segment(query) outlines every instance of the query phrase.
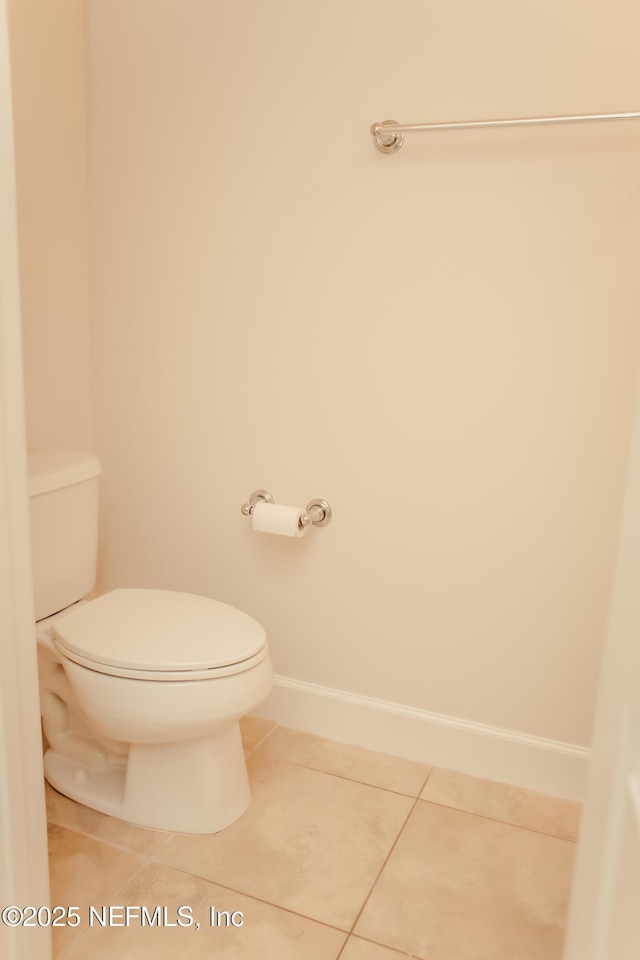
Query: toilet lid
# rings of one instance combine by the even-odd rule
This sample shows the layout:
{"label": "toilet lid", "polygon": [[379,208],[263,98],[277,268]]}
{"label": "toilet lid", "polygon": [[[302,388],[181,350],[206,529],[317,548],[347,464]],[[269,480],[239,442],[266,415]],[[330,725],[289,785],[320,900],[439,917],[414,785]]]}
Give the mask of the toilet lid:
{"label": "toilet lid", "polygon": [[92,601],[54,622],[53,629],[56,642],[62,651],[102,665],[155,672],[186,671],[213,669],[240,663],[252,657],[264,648],[266,641],[265,631],[259,623],[238,609],[210,598],[185,593],[157,590],[117,589]]}

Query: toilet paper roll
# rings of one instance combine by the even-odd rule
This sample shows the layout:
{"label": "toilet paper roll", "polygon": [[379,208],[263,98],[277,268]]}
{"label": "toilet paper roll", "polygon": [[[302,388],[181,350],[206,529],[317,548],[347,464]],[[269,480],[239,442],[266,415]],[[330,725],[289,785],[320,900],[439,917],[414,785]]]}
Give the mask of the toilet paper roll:
{"label": "toilet paper roll", "polygon": [[302,537],[306,532],[306,527],[302,525],[301,520],[303,509],[298,507],[260,501],[254,507],[252,513],[252,526],[255,531],[293,537]]}

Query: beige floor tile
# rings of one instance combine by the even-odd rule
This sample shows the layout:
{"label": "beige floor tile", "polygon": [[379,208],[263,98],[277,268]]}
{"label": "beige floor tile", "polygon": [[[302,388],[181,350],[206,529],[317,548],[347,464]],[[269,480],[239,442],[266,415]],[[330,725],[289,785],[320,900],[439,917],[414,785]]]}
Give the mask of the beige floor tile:
{"label": "beige floor tile", "polygon": [[266,720],[255,717],[248,716],[240,719],[240,728],[244,750],[248,753],[255,749],[260,743],[277,725],[274,721]]}
{"label": "beige floor tile", "polygon": [[278,727],[259,748],[261,754],[286,760],[328,773],[344,777],[414,797],[418,795],[431,768],[427,765],[350,745],[340,743],[304,732]]}
{"label": "beige floor tile", "polygon": [[124,848],[151,856],[172,834],[139,827],[101,813],[76,802],[59,793],[46,782],[45,789],[48,821],[80,833],[86,834]]}
{"label": "beige floor tile", "polygon": [[427,960],[560,960],[575,846],[572,842],[419,800],[410,817],[353,932]]}
{"label": "beige floor tile", "polygon": [[52,930],[54,951],[60,952],[65,944],[78,936],[84,928],[89,906],[101,906],[108,903],[141,866],[145,861],[145,857],[135,853],[122,850],[96,839],[74,832],[56,824],[49,824],[49,868],[52,906],[78,907],[82,923],[77,927],[56,927]]}
{"label": "beige floor tile", "polygon": [[[93,927],[71,943],[60,960],[112,960],[115,956],[133,960],[173,960],[177,957],[199,960],[221,957],[228,960],[336,960],[345,938],[344,933],[160,864],[150,863],[141,870],[118,898],[118,906],[146,906],[151,916],[156,906],[165,907],[167,920],[177,924],[178,907],[190,907],[190,914],[183,910],[180,916],[194,920],[191,927],[142,926],[139,912],[131,915],[129,926]],[[212,906],[218,922],[212,927],[210,920]],[[236,922],[233,926],[224,916],[225,911]],[[124,924],[125,914],[123,909],[118,915]]]}
{"label": "beige floor tile", "polygon": [[262,758],[256,753],[248,759],[253,798],[249,809],[236,823],[218,835],[202,836],[175,835],[159,850],[158,859],[179,868],[326,923],[349,930],[414,801],[400,795],[277,760]]}
{"label": "beige floor tile", "polygon": [[340,956],[340,960],[402,960],[403,956],[405,959],[409,954],[399,952],[383,946],[351,936],[343,952]]}
{"label": "beige floor tile", "polygon": [[452,771],[436,768],[431,774],[420,798],[425,800],[525,827],[555,836],[573,840],[577,839],[581,810],[581,804],[556,798],[532,791],[481,779]]}

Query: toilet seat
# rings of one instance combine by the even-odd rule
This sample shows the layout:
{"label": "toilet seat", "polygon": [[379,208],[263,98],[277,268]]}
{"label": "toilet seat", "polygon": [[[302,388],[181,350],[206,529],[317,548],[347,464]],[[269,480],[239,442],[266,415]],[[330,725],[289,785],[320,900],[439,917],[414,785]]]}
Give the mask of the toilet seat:
{"label": "toilet seat", "polygon": [[82,656],[66,649],[63,644],[55,641],[55,645],[65,658],[94,671],[115,677],[121,677],[136,680],[169,681],[180,681],[187,682],[199,680],[211,680],[244,672],[251,669],[268,657],[269,652],[266,646],[256,655],[238,663],[216,668],[207,668],[199,670],[180,670],[176,671],[139,669],[105,664]]}
{"label": "toilet seat", "polygon": [[265,632],[261,625],[240,610],[210,598],[172,591],[133,589],[118,589],[104,595],[57,619],[53,624],[54,644],[61,655],[96,672],[135,679],[166,681],[212,679],[249,670],[268,656]]}

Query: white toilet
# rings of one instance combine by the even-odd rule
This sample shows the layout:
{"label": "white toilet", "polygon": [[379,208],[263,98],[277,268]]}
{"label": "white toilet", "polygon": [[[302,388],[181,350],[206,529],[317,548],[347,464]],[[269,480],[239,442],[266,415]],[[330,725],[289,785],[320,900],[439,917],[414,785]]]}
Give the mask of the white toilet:
{"label": "white toilet", "polygon": [[188,833],[217,833],[235,821],[249,805],[250,793],[238,721],[268,695],[272,685],[272,668],[263,627],[243,612],[210,598],[162,590],[118,589],[90,601],[80,600],[93,589],[96,568],[99,461],[93,455],[61,451],[43,451],[29,455],[29,485],[41,708],[48,748],[44,760],[46,778],[58,791],[88,806],[138,825]]}

